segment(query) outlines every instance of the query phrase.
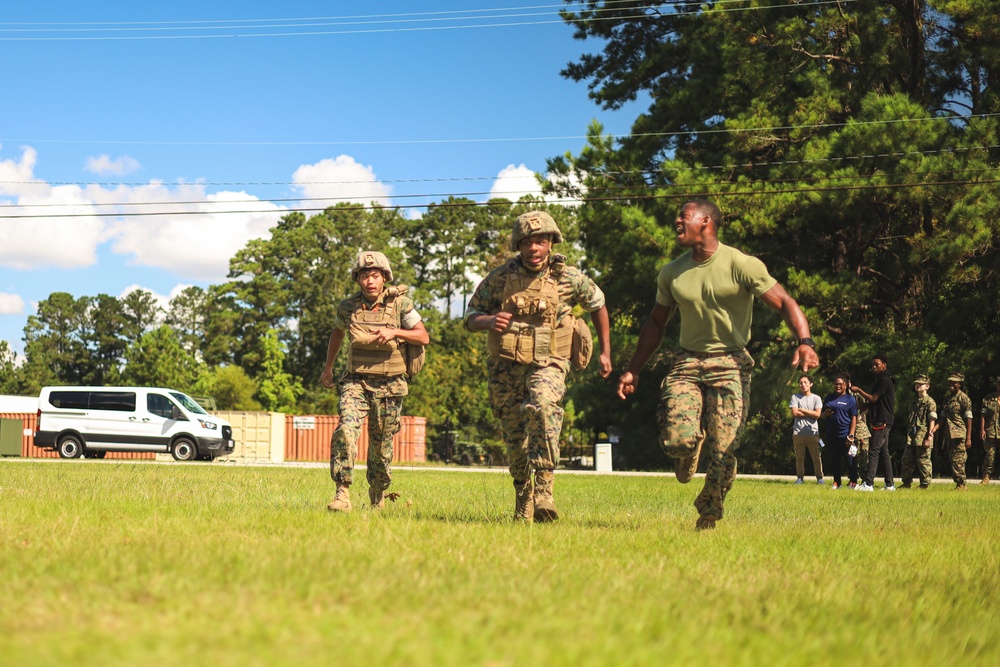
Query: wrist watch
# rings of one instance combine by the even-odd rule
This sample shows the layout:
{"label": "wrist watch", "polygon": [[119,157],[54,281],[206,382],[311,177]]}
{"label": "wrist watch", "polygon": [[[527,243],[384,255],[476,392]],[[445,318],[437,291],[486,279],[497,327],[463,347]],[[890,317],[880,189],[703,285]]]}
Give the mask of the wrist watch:
{"label": "wrist watch", "polygon": [[805,345],[815,349],[815,341],[811,338],[807,337],[798,339],[797,345],[800,346]]}

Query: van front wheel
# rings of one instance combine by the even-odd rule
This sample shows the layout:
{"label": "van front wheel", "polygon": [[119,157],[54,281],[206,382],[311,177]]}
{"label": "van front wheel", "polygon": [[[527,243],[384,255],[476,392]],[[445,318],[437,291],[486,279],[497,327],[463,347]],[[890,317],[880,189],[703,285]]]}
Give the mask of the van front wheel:
{"label": "van front wheel", "polygon": [[194,443],[186,438],[182,438],[175,442],[172,449],[172,455],[175,460],[182,461],[190,461],[197,458],[197,449]]}
{"label": "van front wheel", "polygon": [[62,438],[59,442],[57,451],[60,457],[67,459],[79,458],[83,453],[83,446],[81,441],[77,436],[69,435]]}

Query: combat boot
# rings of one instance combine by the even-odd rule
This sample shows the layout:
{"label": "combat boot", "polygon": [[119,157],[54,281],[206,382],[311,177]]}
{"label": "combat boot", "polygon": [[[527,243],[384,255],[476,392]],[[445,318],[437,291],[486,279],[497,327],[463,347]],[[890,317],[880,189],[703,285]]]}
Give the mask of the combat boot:
{"label": "combat boot", "polygon": [[554,503],[553,495],[554,479],[554,472],[550,470],[535,470],[535,484],[533,498],[534,511],[533,518],[536,523],[552,522],[558,519],[558,513]]}
{"label": "combat boot", "polygon": [[515,504],[514,521],[532,521],[534,517],[534,504],[532,484],[530,477],[527,481],[521,482],[514,480],[513,484],[515,489]]}
{"label": "combat boot", "polygon": [[350,498],[349,485],[343,484],[337,484],[335,499],[327,505],[328,511],[347,512],[352,511],[352,506]]}
{"label": "combat boot", "polygon": [[988,485],[990,482],[990,476],[987,474],[985,474],[982,479],[980,483],[984,485]]}
{"label": "combat boot", "polygon": [[714,530],[716,526],[716,518],[709,516],[702,516],[697,520],[695,530],[697,531]]}
{"label": "combat boot", "polygon": [[704,440],[702,438],[697,444],[695,451],[691,456],[684,457],[676,459],[675,468],[675,476],[678,482],[685,484],[689,482],[694,476],[697,470],[702,446]]}
{"label": "combat boot", "polygon": [[369,486],[370,509],[383,509],[385,505],[385,495],[384,490]]}

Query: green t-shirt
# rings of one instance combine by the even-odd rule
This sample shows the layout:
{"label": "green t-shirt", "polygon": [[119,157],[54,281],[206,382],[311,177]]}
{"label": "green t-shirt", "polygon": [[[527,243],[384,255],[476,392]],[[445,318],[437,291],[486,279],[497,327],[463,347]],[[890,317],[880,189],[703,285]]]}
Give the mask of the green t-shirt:
{"label": "green t-shirt", "polygon": [[689,351],[710,353],[743,349],[750,338],[753,304],[753,298],[761,296],[777,283],[760,260],[745,254],[734,248],[721,244],[709,259],[701,263],[694,261],[690,250],[662,268],[657,279],[657,303],[666,307],[677,306],[681,319],[680,347]]}

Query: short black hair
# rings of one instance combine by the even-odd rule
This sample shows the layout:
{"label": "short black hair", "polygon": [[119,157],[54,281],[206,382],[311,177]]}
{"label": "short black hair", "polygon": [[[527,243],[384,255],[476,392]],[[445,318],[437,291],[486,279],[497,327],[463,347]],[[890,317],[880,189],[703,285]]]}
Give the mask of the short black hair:
{"label": "short black hair", "polygon": [[850,378],[848,374],[844,373],[839,373],[834,376],[834,382],[838,379],[840,379],[844,380],[845,384],[850,384]]}
{"label": "short black hair", "polygon": [[879,352],[873,356],[873,360],[877,360],[881,361],[884,365],[888,366],[888,359],[887,355],[883,352]]}
{"label": "short black hair", "polygon": [[712,202],[708,200],[699,198],[690,200],[683,205],[682,209],[689,206],[693,206],[698,212],[710,218],[717,228],[721,226],[722,220],[722,214],[719,208]]}

